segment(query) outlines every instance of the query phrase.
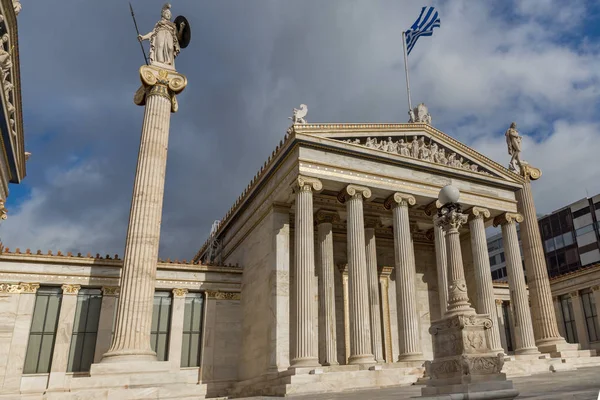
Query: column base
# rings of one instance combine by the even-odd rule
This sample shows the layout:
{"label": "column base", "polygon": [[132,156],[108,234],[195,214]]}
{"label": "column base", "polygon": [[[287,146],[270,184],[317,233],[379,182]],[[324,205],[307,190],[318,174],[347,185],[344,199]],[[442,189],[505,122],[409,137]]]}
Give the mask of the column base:
{"label": "column base", "polygon": [[301,358],[296,358],[292,360],[291,360],[289,369],[301,367],[301,368],[308,367],[319,367],[321,366],[318,361],[318,357],[305,357]]}
{"label": "column base", "polygon": [[151,350],[147,351],[143,350],[119,350],[110,352],[104,354],[100,362],[102,363],[139,362],[156,362],[157,360],[156,353]]}
{"label": "column base", "polygon": [[549,353],[565,351],[571,351],[578,350],[580,346],[578,343],[568,343],[564,338],[560,337],[558,338],[553,338],[540,340],[536,341],[536,345],[539,351],[545,353]]}
{"label": "column base", "polygon": [[364,354],[362,355],[354,355],[349,357],[348,360],[348,364],[374,364],[376,363],[373,355],[371,354]]}
{"label": "column base", "polygon": [[422,353],[405,353],[400,355],[399,354],[397,362],[410,361],[424,361],[424,358]]}
{"label": "column base", "polygon": [[541,353],[539,352],[537,347],[530,347],[528,348],[524,348],[516,349],[514,353],[516,355],[536,355]]}

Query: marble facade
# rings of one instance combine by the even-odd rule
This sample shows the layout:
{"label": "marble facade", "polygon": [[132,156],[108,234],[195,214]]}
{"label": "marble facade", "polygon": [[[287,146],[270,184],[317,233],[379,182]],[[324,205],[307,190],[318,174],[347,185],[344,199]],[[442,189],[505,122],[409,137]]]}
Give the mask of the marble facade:
{"label": "marble facade", "polygon": [[[413,124],[297,124],[291,127],[284,139],[216,228],[213,239],[219,240],[218,253],[208,252],[208,241],[190,262],[158,262],[154,282],[155,290],[167,291],[172,300],[167,361],[150,361],[145,371],[131,372],[114,363],[102,362],[103,356],[110,349],[114,318],[126,274],[123,260],[7,251],[0,255],[0,398],[60,398],[102,386],[103,392],[96,398],[125,395],[116,387],[106,389],[100,376],[118,373],[119,385],[130,387],[129,395],[143,398],[198,398],[219,396],[286,395],[412,384],[427,381],[424,364],[434,358],[435,347],[430,328],[446,316],[451,317],[466,304],[453,302],[456,277],[460,276],[472,310],[486,320],[485,339],[492,351],[505,354],[502,372],[512,376],[594,364],[596,351],[582,351],[577,344],[561,343],[560,323],[546,289],[560,285],[561,294],[575,291],[564,283],[547,280],[537,268],[536,307],[529,310],[528,301],[535,293],[525,284],[520,261],[511,267],[509,287],[491,282],[484,228],[494,224],[501,226],[514,260],[520,259],[514,224],[527,222],[524,212],[531,204],[520,204],[530,179],[504,168],[428,125]],[[62,302],[49,374],[23,374],[23,368],[37,287],[63,287]],[[69,373],[66,365],[73,328],[73,299],[85,288],[103,289],[92,373]],[[200,367],[181,368],[184,300],[193,293],[204,294]],[[460,203],[467,218],[449,242],[445,232],[434,225],[439,205],[436,201],[440,189],[450,183],[461,190]],[[425,152],[412,156],[364,145],[377,139],[394,143],[414,137],[461,160],[461,165],[444,163]],[[524,260],[536,259],[534,230]],[[193,392],[174,392],[172,384],[193,388]],[[461,256],[461,264],[449,263]]]}

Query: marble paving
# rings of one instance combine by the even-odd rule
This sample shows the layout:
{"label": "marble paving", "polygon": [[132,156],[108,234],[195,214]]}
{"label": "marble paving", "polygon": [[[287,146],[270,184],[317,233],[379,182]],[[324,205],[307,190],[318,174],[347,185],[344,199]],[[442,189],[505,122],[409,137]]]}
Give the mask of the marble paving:
{"label": "marble paving", "polygon": [[[550,373],[512,379],[515,387],[521,393],[517,399],[544,400],[562,400],[566,399],[587,400],[595,400],[599,398],[600,388],[600,366],[558,373]],[[408,387],[388,388],[374,390],[358,391],[339,393],[302,396],[294,396],[293,399],[304,400],[385,400],[419,399],[422,385],[416,385]],[[271,400],[284,397],[252,397],[243,399],[250,400]]]}

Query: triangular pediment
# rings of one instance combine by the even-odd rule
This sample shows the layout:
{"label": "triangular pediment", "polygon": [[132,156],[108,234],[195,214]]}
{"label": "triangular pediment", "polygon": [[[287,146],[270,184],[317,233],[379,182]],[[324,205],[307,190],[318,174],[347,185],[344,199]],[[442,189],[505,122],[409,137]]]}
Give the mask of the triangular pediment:
{"label": "triangular pediment", "polygon": [[404,124],[300,124],[293,126],[296,133],[307,134],[329,139],[345,146],[349,145],[372,151],[380,152],[409,161],[413,160],[452,169],[500,179],[517,183],[522,182],[522,178],[516,173],[486,157],[475,150],[427,124],[417,123],[408,123]]}

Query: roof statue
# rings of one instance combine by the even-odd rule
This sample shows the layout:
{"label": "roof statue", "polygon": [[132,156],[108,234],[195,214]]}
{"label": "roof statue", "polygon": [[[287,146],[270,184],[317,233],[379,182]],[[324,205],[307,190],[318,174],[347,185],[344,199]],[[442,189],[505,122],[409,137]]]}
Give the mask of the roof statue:
{"label": "roof statue", "polygon": [[292,120],[294,125],[295,124],[306,124],[307,122],[304,117],[307,115],[307,111],[308,111],[307,107],[305,104],[301,104],[299,109],[294,108],[293,111],[293,116],[287,118]]}
{"label": "roof statue", "polygon": [[409,110],[409,123],[425,123],[431,125],[432,120],[431,116],[428,112],[428,108],[424,103],[420,103],[418,106],[413,109]]}
{"label": "roof statue", "polygon": [[218,229],[220,224],[220,220],[215,220],[212,225],[211,227],[210,234],[211,238],[216,233]]}
{"label": "roof statue", "polygon": [[20,2],[20,0],[14,0],[12,1],[15,14],[16,15],[18,15],[20,12],[22,8],[22,6]]}
{"label": "roof statue", "polygon": [[191,35],[189,24],[185,18],[181,16],[177,17],[173,23],[171,20],[171,5],[167,3],[162,7],[161,14],[161,18],[156,24],[153,30],[144,35],[137,35],[140,42],[144,40],[149,40],[150,44],[150,50],[149,54],[150,64],[174,69],[174,61],[179,53],[181,48],[185,48],[189,43]]}
{"label": "roof statue", "polygon": [[508,154],[512,156],[508,166],[509,169],[518,173],[519,173],[524,164],[528,164],[520,158],[521,148],[521,144],[522,138],[516,128],[516,123],[512,122],[509,128],[505,133],[508,150]]}

